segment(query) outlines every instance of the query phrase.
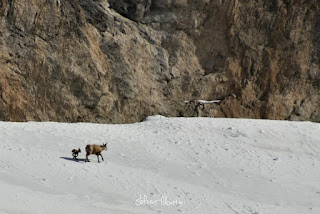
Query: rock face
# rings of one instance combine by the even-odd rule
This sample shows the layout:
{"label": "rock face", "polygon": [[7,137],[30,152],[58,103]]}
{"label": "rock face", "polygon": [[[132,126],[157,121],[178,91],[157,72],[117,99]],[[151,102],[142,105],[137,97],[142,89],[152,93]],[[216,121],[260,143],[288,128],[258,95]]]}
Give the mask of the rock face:
{"label": "rock face", "polygon": [[260,118],[320,121],[320,3],[316,0],[301,1],[289,0],[270,1],[265,0],[88,0],[0,0],[0,119],[12,121],[46,120],[73,122],[83,121],[92,122],[121,123],[140,121],[149,115],[160,114],[167,116],[195,116],[194,106],[184,104],[184,100],[197,99],[213,100],[221,99],[220,104],[205,105],[199,114],[203,116]]}

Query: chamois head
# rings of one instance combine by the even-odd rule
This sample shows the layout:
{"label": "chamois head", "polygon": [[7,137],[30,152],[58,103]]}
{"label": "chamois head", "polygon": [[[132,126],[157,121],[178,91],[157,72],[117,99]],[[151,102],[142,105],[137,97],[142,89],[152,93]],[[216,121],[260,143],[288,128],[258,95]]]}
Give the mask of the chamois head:
{"label": "chamois head", "polygon": [[72,152],[73,153],[77,154],[80,153],[81,153],[81,149],[79,147],[77,151],[77,149],[73,149]]}
{"label": "chamois head", "polygon": [[105,143],[100,147],[105,147],[105,151],[107,148],[107,144],[109,143]]}

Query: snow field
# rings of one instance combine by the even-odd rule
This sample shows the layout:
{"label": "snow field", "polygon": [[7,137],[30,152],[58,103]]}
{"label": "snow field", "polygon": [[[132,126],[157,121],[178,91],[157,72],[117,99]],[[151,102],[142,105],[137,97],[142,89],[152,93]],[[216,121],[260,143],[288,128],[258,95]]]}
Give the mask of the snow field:
{"label": "snow field", "polygon": [[[117,125],[109,125],[82,123],[73,124],[44,122],[40,123],[33,122],[21,123],[0,122],[0,213],[140,213],[197,213],[201,214],[222,213],[230,214],[243,213],[253,214],[278,213],[320,213],[320,124],[305,122],[204,118],[167,118],[160,116],[153,116],[140,123]],[[91,163],[85,163],[85,145],[90,144],[100,144],[108,142],[108,150],[102,152],[105,161],[99,164],[95,155],[90,156]],[[73,161],[71,151],[80,147],[79,162]]]}

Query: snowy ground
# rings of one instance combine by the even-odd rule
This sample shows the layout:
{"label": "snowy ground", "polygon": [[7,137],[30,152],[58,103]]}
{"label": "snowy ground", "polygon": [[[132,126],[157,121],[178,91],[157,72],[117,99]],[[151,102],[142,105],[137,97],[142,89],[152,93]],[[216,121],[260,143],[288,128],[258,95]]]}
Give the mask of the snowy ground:
{"label": "snowy ground", "polygon": [[[300,122],[230,119],[194,118],[166,118],[159,116],[154,116],[141,123],[122,125],[105,125],[81,123],[76,124],[56,123],[18,123],[0,122],[0,213],[73,213],[108,213],[112,214],[123,213],[161,213],[238,214],[320,213],[320,124],[308,122]],[[101,144],[109,141],[108,150],[102,153],[105,161],[98,164],[96,156],[90,156],[91,163],[84,162],[86,144]],[[81,147],[80,162],[72,161],[71,150]]]}

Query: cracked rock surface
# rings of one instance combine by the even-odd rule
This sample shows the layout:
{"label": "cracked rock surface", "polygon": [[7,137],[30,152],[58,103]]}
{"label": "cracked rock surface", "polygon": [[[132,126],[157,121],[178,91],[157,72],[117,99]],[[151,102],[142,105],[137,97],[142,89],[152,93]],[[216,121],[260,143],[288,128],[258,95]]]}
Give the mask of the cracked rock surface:
{"label": "cracked rock surface", "polygon": [[272,1],[262,0],[196,0],[88,0],[84,1],[72,0],[1,0],[0,5],[0,120],[19,121],[46,121],[122,123],[141,121],[148,115],[161,114],[167,116],[195,116],[194,106],[184,105],[185,100],[198,99],[211,100],[222,99],[219,104],[206,105],[200,112],[200,116],[259,118],[320,121],[320,3],[316,0],[301,1],[287,0]]}

